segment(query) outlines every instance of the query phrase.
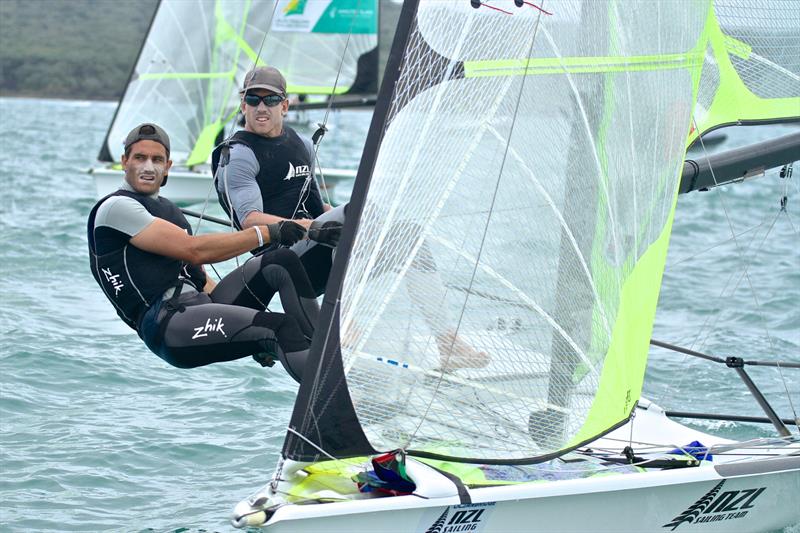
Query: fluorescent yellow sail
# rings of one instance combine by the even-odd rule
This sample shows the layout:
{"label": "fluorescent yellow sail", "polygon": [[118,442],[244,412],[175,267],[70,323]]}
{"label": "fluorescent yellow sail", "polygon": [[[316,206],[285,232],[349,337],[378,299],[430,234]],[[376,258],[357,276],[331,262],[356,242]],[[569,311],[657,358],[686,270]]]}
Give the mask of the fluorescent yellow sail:
{"label": "fluorescent yellow sail", "polygon": [[790,118],[800,121],[800,10],[794,2],[726,0],[716,0],[707,22],[706,58],[697,103],[694,114],[695,119],[689,140],[693,142],[698,134],[721,126],[742,123],[777,122]]}
{"label": "fluorescent yellow sail", "polygon": [[689,124],[702,69],[709,2],[552,2],[549,17],[527,7],[507,15],[458,1],[420,2],[367,194],[341,295],[342,360],[350,396],[370,444],[376,449],[406,448],[414,453],[478,460],[530,460],[556,453],[601,434],[627,419],[640,393]]}
{"label": "fluorescent yellow sail", "polygon": [[342,290],[328,299],[325,343],[316,343],[319,373],[302,384],[291,424],[304,438],[287,437],[286,457],[313,461],[320,448],[338,458],[401,448],[419,456],[471,462],[527,462],[543,460],[596,438],[628,420],[640,396],[683,162],[693,116],[706,128],[751,102],[731,97],[744,94],[741,86],[726,88],[735,78],[712,74],[727,69],[715,55],[723,43],[739,81],[766,103],[745,113],[770,120],[788,111],[800,90],[772,87],[761,57],[772,57],[777,79],[797,80],[797,57],[769,56],[761,41],[742,44],[754,33],[719,1],[604,2],[569,0],[547,2],[548,15],[525,5],[495,9],[458,0],[440,0],[404,10],[411,32],[393,51],[397,80],[380,98],[389,107],[373,122],[348,217],[358,217],[335,267]]}

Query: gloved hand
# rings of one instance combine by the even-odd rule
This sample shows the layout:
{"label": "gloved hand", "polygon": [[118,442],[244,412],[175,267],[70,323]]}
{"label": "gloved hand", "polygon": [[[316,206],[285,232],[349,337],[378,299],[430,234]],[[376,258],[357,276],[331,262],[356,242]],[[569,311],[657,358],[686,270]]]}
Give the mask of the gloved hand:
{"label": "gloved hand", "polygon": [[285,220],[277,223],[267,225],[269,233],[270,243],[291,246],[305,236],[306,231],[304,227],[292,221]]}
{"label": "gloved hand", "polygon": [[333,221],[329,221],[321,223],[315,221],[311,225],[308,232],[310,239],[322,244],[333,247],[337,246],[340,238],[343,225],[341,222]]}

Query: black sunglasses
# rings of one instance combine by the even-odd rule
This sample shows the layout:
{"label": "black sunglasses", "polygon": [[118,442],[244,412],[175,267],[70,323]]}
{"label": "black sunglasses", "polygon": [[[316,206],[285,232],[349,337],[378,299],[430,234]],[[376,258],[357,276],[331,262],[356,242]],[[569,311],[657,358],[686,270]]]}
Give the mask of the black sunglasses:
{"label": "black sunglasses", "polygon": [[271,107],[275,106],[279,104],[284,100],[283,96],[274,94],[270,95],[261,96],[254,94],[246,94],[244,97],[245,103],[253,107],[258,107],[259,103],[263,101],[263,102],[267,107]]}

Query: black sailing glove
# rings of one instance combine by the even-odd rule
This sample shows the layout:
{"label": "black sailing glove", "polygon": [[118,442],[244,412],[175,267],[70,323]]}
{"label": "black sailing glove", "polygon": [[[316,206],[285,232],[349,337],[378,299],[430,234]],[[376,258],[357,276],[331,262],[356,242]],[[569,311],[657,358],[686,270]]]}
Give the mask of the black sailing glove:
{"label": "black sailing glove", "polygon": [[340,238],[343,225],[339,222],[335,221],[328,221],[321,224],[315,221],[311,225],[308,232],[310,239],[327,246],[333,247],[337,246]]}
{"label": "black sailing glove", "polygon": [[292,221],[286,220],[273,224],[267,225],[269,233],[270,243],[275,244],[279,244],[287,246],[291,246],[305,236],[306,231],[304,227]]}

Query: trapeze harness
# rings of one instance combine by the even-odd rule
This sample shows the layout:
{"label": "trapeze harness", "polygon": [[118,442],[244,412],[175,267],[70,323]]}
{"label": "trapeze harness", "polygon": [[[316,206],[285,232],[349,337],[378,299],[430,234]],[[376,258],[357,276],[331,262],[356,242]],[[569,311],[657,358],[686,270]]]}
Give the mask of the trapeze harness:
{"label": "trapeze harness", "polygon": [[[138,333],[150,350],[172,365],[181,368],[191,368],[212,363],[232,360],[251,355],[264,366],[270,366],[278,358],[293,378],[300,380],[310,337],[317,318],[316,300],[298,258],[288,250],[281,250],[252,259],[221,280],[211,295],[201,291],[206,281],[205,274],[200,267],[141,250],[129,244],[130,235],[108,226],[94,227],[99,206],[111,196],[125,196],[136,200],[152,215],[176,224],[191,234],[189,224],[174,204],[167,200],[120,190],[104,198],[92,209],[88,224],[88,237],[92,271],[96,280],[123,320]],[[264,306],[279,291],[288,314],[265,312]]]}
{"label": "trapeze harness", "polygon": [[146,311],[173,286],[176,299],[180,294],[180,288],[185,282],[200,292],[206,283],[206,275],[200,267],[167,257],[147,252],[129,244],[129,235],[109,227],[95,228],[95,219],[100,205],[106,200],[114,196],[130,197],[140,203],[151,215],[168,221],[186,230],[191,236],[191,226],[175,204],[164,198],[156,198],[124,190],[119,190],[100,200],[93,208],[89,216],[87,233],[92,274],[123,321],[140,334],[141,320]]}
{"label": "trapeze harness", "polygon": [[[263,212],[289,219],[315,218],[323,213],[323,204],[319,190],[312,178],[313,160],[307,146],[295,131],[285,126],[283,133],[276,137],[266,137],[242,130],[235,133],[228,142],[216,148],[212,156],[212,169],[215,175],[220,162],[224,166],[227,162],[226,150],[233,144],[243,144],[252,150],[259,164],[259,171],[255,178],[261,193]],[[241,230],[241,224],[232,208],[224,189],[215,184],[220,204],[233,221],[237,228]]]}
{"label": "trapeze harness", "polygon": [[[228,164],[230,145],[241,144],[251,149],[260,168],[254,178],[261,194],[263,212],[289,219],[316,219],[322,221],[331,220],[344,223],[346,204],[324,213],[322,198],[312,175],[313,163],[313,152],[293,129],[285,127],[281,136],[269,138],[242,130],[234,134],[231,139],[216,147],[212,155],[212,167],[215,177],[215,186],[220,204],[231,219],[237,229],[241,229],[241,222],[238,218],[224,187],[219,182],[223,173],[216,170]],[[317,296],[324,292],[332,264],[332,249],[309,240],[303,240],[290,247],[300,258]],[[256,254],[276,247],[265,246],[251,251]]]}

